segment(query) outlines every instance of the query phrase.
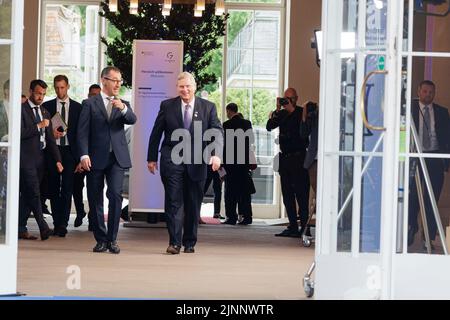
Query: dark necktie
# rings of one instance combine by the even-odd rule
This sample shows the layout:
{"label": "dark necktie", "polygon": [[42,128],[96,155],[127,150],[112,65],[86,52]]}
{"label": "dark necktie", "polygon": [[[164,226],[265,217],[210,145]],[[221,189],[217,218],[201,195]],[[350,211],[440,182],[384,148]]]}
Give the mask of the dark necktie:
{"label": "dark necktie", "polygon": [[[38,124],[39,123],[42,121],[42,120],[39,114],[39,106],[33,108],[35,112],[35,116]],[[41,128],[39,129],[41,137],[40,138],[40,150],[43,150],[44,148],[44,141],[43,143],[42,138],[44,134],[44,128]]]}
{"label": "dark necktie", "polygon": [[184,127],[185,129],[189,129],[191,125],[192,120],[191,115],[189,111],[190,107],[190,105],[186,105],[185,107],[184,118]]}
{"label": "dark necktie", "polygon": [[424,124],[422,129],[423,133],[423,149],[425,150],[429,150],[431,146],[431,141],[430,137],[431,131],[431,124],[430,115],[429,106],[425,106],[424,115]]}
{"label": "dark necktie", "polygon": [[[65,124],[66,122],[66,113],[65,106],[66,102],[61,102],[61,117],[64,122]],[[66,136],[64,136],[60,138],[60,146],[65,146],[66,144]]]}

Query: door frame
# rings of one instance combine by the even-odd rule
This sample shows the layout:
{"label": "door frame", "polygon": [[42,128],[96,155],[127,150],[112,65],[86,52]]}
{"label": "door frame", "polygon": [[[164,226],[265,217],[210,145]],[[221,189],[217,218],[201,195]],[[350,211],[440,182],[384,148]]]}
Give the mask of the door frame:
{"label": "door frame", "polygon": [[[9,295],[15,295],[17,292],[17,256],[18,234],[18,209],[19,187],[20,145],[21,107],[10,108],[9,117],[9,141],[0,143],[0,147],[8,149],[7,195],[6,220],[6,233],[5,244],[0,244],[0,259],[2,262],[0,266],[0,296]],[[11,38],[9,43],[4,42],[3,44],[9,44],[11,49],[10,66],[10,106],[20,106],[22,87],[22,71],[23,37],[24,0],[15,0],[10,2],[12,2],[11,25]]]}
{"label": "door frame", "polygon": [[[387,7],[386,48],[357,48],[347,51],[355,53],[357,68],[365,68],[361,61],[365,54],[383,54],[386,58],[386,69],[384,97],[384,133],[382,154],[382,173],[380,239],[380,248],[378,253],[360,253],[359,247],[360,215],[358,205],[352,216],[352,252],[337,252],[336,246],[337,240],[338,185],[330,186],[329,181],[338,181],[336,168],[325,163],[336,162],[336,157],[349,156],[355,159],[353,168],[361,168],[361,157],[376,154],[380,159],[380,152],[363,152],[361,141],[357,141],[362,124],[359,108],[359,88],[356,89],[355,104],[355,152],[343,152],[339,150],[339,135],[330,136],[326,140],[325,133],[334,132],[324,117],[339,119],[339,110],[334,99],[341,83],[340,74],[341,69],[334,66],[341,59],[329,48],[340,48],[340,30],[341,15],[328,15],[328,12],[339,12],[339,1],[327,0],[323,3],[322,14],[323,48],[324,52],[321,67],[321,83],[320,98],[321,104],[319,120],[319,140],[318,165],[317,221],[318,227],[316,246],[316,297],[321,298],[357,298],[388,299],[392,297],[392,261],[395,250],[395,239],[396,221],[392,215],[397,209],[399,124],[399,111],[389,106],[400,105],[399,85],[401,80],[401,62],[401,52],[398,48],[398,39],[402,39],[402,20],[397,17],[403,12],[402,5],[397,1],[384,2]],[[358,1],[358,26],[359,44],[364,39],[366,32],[366,5],[369,0]],[[352,170],[357,173],[353,178],[353,185],[361,184],[361,170]],[[353,203],[360,203],[360,193],[356,189]],[[361,76],[357,76],[356,85],[362,84]],[[343,271],[340,276],[336,277],[336,270]]]}

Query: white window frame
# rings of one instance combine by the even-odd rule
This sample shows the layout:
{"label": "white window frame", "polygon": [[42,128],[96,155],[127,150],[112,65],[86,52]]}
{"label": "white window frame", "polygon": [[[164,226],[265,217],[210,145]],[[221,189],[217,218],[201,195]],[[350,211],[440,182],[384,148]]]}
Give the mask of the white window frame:
{"label": "white window frame", "polygon": [[[278,84],[279,82],[278,95],[280,96],[284,93],[286,68],[285,66],[286,52],[286,39],[287,35],[286,18],[286,0],[280,0],[280,3],[241,3],[225,2],[225,14],[232,10],[253,11],[278,11],[280,14],[280,38],[279,67]],[[274,172],[273,199],[272,204],[258,204],[252,203],[253,213],[255,217],[268,219],[281,218],[285,218],[285,211],[281,196],[280,176]],[[226,112],[225,108],[226,104],[227,82],[228,43],[227,35],[226,33],[224,37],[223,54],[222,81],[221,104],[222,102],[222,119],[226,119]],[[275,153],[277,152],[278,146],[275,144]]]}
{"label": "white window frame", "polygon": [[[45,28],[46,6],[50,4],[61,5],[95,5],[99,6],[99,12],[101,9],[99,1],[95,0],[83,0],[79,1],[61,0],[42,0],[40,6],[39,37],[38,50],[39,54],[38,58],[39,64],[38,68],[39,72],[39,78],[44,79],[45,68],[44,70],[45,63],[44,56],[45,54],[45,50],[44,46],[45,42]],[[99,68],[98,79],[97,83],[101,82],[100,81],[100,72],[102,68],[106,66],[106,61],[107,61],[105,53],[106,49],[105,45],[101,41],[101,37],[106,36],[107,28],[107,20],[100,16],[98,30],[99,28],[99,36],[98,40],[99,44],[98,51],[98,62]]]}

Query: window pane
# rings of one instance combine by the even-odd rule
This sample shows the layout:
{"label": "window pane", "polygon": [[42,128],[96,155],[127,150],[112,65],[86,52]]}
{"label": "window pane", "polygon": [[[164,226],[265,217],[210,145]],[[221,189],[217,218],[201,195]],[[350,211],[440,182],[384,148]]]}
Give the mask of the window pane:
{"label": "window pane", "polygon": [[[70,94],[71,98],[80,101],[86,98],[89,86],[94,83],[98,83],[99,75],[98,64],[99,38],[99,18],[98,13],[99,7],[95,5],[60,5],[50,4],[46,6],[46,26],[44,48],[45,63],[44,70],[44,80],[52,87],[53,77],[59,74],[65,74],[69,79],[71,85]],[[51,88],[47,91],[52,94]]]}
{"label": "window pane", "polygon": [[10,39],[11,37],[11,27],[12,5],[12,1],[10,0],[3,0],[1,1],[0,2],[0,39]]}
{"label": "window pane", "polygon": [[0,244],[5,244],[6,228],[6,205],[7,175],[7,166],[8,152],[7,148],[0,148]]}
{"label": "window pane", "polygon": [[255,137],[255,150],[258,166],[257,170],[252,173],[257,193],[252,196],[252,203],[265,204],[274,204],[274,182],[273,159],[277,151],[275,143],[277,132],[267,132],[266,125],[270,111],[275,110],[277,94],[279,90],[280,26],[280,15],[279,11],[230,10],[230,16],[228,23],[227,82],[226,102],[235,102],[243,116],[251,121],[254,129]]}

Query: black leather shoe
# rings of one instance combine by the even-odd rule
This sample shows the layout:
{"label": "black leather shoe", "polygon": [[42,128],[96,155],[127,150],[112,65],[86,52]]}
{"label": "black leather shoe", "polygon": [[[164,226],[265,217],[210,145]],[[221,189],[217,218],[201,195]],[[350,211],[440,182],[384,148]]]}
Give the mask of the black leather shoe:
{"label": "black leather shoe", "polygon": [[182,247],[174,245],[169,245],[169,246],[166,251],[169,254],[179,254],[180,252],[180,248]]}
{"label": "black leather shoe", "polygon": [[301,237],[301,233],[297,230],[292,230],[288,228],[284,230],[281,233],[275,234],[275,236],[280,237],[288,237],[299,238]]}
{"label": "black leather shoe", "polygon": [[128,206],[124,207],[121,211],[121,219],[123,219],[125,221],[129,221],[129,217]]}
{"label": "black leather shoe", "polygon": [[184,253],[195,253],[195,250],[193,246],[189,246],[184,248]]}
{"label": "black leather shoe", "polygon": [[223,222],[221,222],[221,224],[232,225],[236,225],[236,221],[228,219]]}
{"label": "black leather shoe", "polygon": [[120,248],[117,243],[116,241],[113,241],[108,244],[108,248],[109,252],[115,254],[119,254],[120,252]]}
{"label": "black leather shoe", "polygon": [[53,232],[53,236],[65,237],[68,232],[66,227],[55,227],[54,231]]}
{"label": "black leather shoe", "polygon": [[94,248],[93,247],[93,252],[98,252],[96,253],[105,252],[108,250],[108,247],[106,243],[102,242],[98,242]]}
{"label": "black leather shoe", "polygon": [[213,216],[213,218],[218,219],[224,220],[226,218],[222,216],[221,217],[220,213],[215,213]]}
{"label": "black leather shoe", "polygon": [[83,220],[86,215],[86,212],[85,212],[78,214],[78,212],[76,218],[74,222],[74,227],[76,227],[76,228],[82,225],[83,224]]}
{"label": "black leather shoe", "polygon": [[48,239],[53,233],[53,230],[49,228],[47,229],[46,229],[40,233],[41,240],[44,241]]}
{"label": "black leather shoe", "polygon": [[246,219],[245,218],[240,222],[238,222],[238,225],[248,225],[252,224],[252,218]]}

